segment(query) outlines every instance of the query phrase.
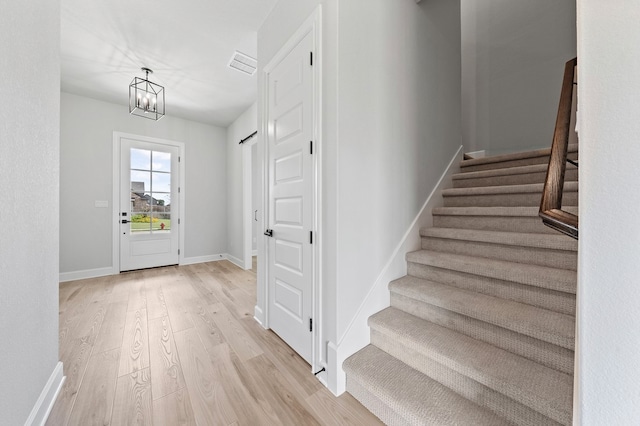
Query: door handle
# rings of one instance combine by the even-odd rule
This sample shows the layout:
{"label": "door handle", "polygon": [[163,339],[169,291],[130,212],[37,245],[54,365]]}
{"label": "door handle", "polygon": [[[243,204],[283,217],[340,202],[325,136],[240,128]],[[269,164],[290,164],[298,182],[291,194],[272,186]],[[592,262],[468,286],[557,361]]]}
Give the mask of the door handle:
{"label": "door handle", "polygon": [[130,222],[131,221],[129,221],[125,219],[124,218],[121,222],[122,224],[126,224]]}
{"label": "door handle", "polygon": [[254,221],[257,221],[257,211],[259,210],[255,210],[254,213]]}
{"label": "door handle", "polygon": [[272,237],[273,235],[273,230],[269,229],[268,229],[264,232],[264,236],[265,235],[269,237]]}

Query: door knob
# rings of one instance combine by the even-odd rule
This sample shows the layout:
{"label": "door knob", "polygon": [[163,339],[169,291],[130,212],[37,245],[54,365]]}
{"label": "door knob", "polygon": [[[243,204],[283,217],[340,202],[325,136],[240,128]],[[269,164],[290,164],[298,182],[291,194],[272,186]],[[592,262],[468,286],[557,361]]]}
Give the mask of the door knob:
{"label": "door knob", "polygon": [[264,232],[264,236],[265,235],[269,237],[272,237],[273,235],[273,230],[269,229],[268,229]]}

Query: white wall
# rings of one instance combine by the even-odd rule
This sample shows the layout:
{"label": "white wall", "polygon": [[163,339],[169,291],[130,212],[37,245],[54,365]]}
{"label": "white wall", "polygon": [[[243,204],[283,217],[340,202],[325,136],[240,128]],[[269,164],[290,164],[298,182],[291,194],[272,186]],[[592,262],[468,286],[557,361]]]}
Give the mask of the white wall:
{"label": "white wall", "polygon": [[458,2],[447,0],[432,0],[418,4],[411,0],[395,2],[365,0],[340,3],[339,98],[338,213],[339,226],[338,247],[339,254],[337,303],[338,307],[337,329],[339,337],[345,331],[353,314],[353,307],[361,300],[424,203],[460,144],[460,10]]}
{"label": "white wall", "polygon": [[[261,203],[262,189],[260,185],[261,180],[260,175],[262,169],[258,153],[257,144],[251,146],[251,178],[252,180],[251,191],[252,231],[252,252],[256,251],[257,249],[258,224],[257,219],[262,213],[261,209],[262,209]],[[256,110],[256,122],[257,120],[257,108]]]}
{"label": "white wall", "polygon": [[[460,112],[460,17],[459,1],[433,0],[416,4],[414,0],[354,0],[349,2],[280,0],[258,33],[258,60],[263,67],[318,4],[323,4],[323,139],[321,144],[323,167],[323,266],[323,340],[339,354],[327,366],[330,386],[334,392],[338,389],[332,381],[341,369],[341,339],[348,331],[358,309],[434,187],[461,143]],[[259,281],[264,279],[263,270],[259,269]],[[264,297],[258,292],[258,306]],[[259,78],[259,98],[263,82]]]}
{"label": "white wall", "polygon": [[58,188],[59,166],[59,108],[60,60],[59,56],[60,6],[58,1],[35,0],[27,2],[3,2],[0,17],[0,100],[0,192],[2,196],[0,250],[0,366],[0,425],[20,425],[25,423],[58,362],[58,267],[59,193]]}
{"label": "white wall", "polygon": [[638,77],[640,70],[640,3],[634,0],[618,0],[611,2],[580,0],[578,4],[579,83],[578,87],[580,152],[580,212],[577,367],[578,371],[576,418],[574,424],[595,425],[628,425],[640,423],[640,264],[638,260],[640,236],[638,176],[640,121],[640,81]]}
{"label": "white wall", "polygon": [[538,1],[522,0],[461,0],[462,46],[463,141],[467,151],[487,150],[491,153],[523,150],[550,146],[555,122],[562,78],[565,62],[576,56],[575,13],[575,0],[542,0]]}
{"label": "white wall", "polygon": [[126,107],[62,92],[61,99],[60,205],[61,210],[60,231],[60,272],[65,273],[96,270],[112,267],[112,208],[95,208],[95,200],[112,200],[113,148],[113,132],[116,131],[177,141],[185,143],[185,217],[183,221],[185,232],[184,260],[191,258],[207,258],[227,252],[227,210],[226,129],[210,125],[167,116],[156,122],[129,115]]}
{"label": "white wall", "polygon": [[[257,130],[257,103],[254,103],[233,122],[227,129],[227,180],[228,184],[227,211],[227,224],[228,240],[227,252],[234,262],[240,265],[244,263],[244,225],[243,184],[243,147],[239,142]],[[245,207],[251,210],[251,205]]]}

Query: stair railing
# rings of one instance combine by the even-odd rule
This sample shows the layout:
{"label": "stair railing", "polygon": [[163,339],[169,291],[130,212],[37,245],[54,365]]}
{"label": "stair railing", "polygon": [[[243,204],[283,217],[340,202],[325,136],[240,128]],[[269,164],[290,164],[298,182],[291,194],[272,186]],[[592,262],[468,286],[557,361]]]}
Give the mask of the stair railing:
{"label": "stair railing", "polygon": [[577,57],[565,63],[565,68],[562,88],[549,163],[543,191],[539,214],[544,224],[562,233],[578,239],[578,216],[562,210],[562,200],[570,132],[575,70],[577,65]]}

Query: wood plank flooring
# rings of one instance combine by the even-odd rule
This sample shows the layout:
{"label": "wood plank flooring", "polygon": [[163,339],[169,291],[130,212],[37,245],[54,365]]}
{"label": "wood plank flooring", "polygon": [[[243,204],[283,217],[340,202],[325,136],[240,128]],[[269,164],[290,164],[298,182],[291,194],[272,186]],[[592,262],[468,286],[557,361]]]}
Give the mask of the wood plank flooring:
{"label": "wood plank flooring", "polygon": [[260,327],[253,319],[256,289],[256,272],[242,270],[227,260],[186,266],[158,268],[60,284],[60,355],[67,378],[50,415],[47,425],[168,425],[377,425],[381,422],[348,394],[336,398],[314,378],[308,365],[275,334]]}

